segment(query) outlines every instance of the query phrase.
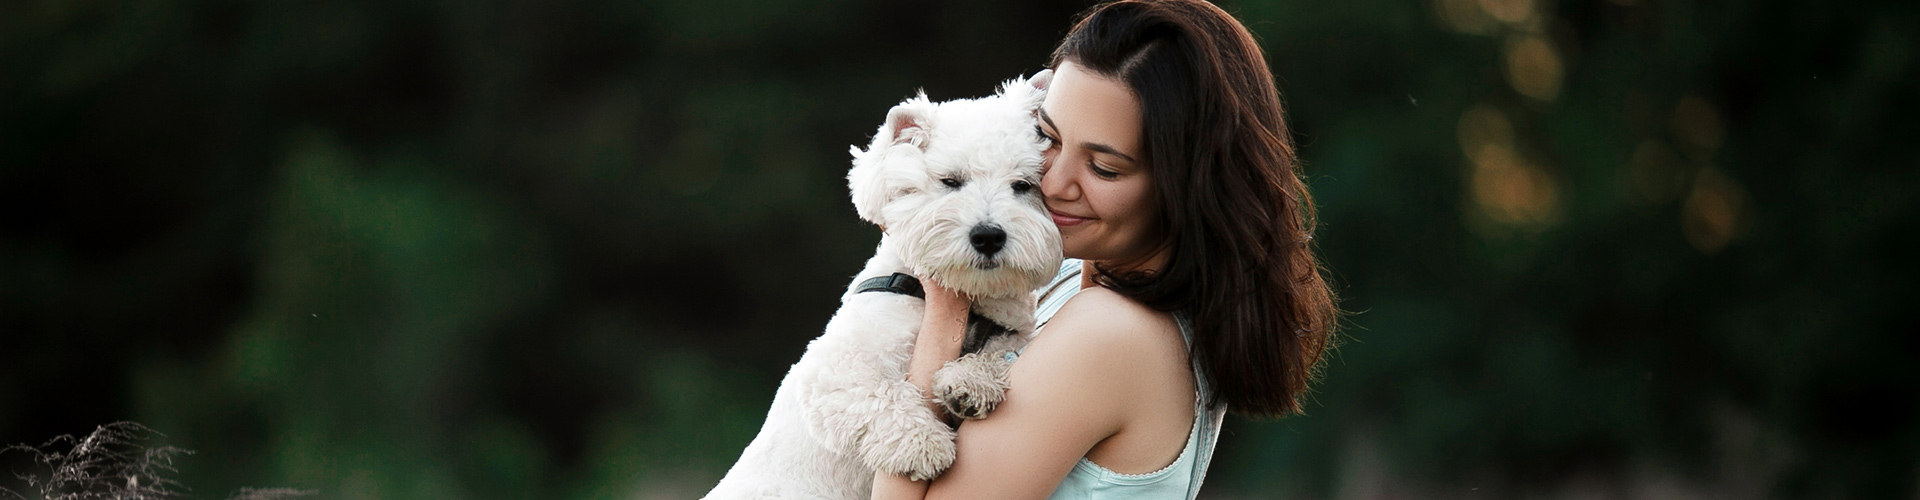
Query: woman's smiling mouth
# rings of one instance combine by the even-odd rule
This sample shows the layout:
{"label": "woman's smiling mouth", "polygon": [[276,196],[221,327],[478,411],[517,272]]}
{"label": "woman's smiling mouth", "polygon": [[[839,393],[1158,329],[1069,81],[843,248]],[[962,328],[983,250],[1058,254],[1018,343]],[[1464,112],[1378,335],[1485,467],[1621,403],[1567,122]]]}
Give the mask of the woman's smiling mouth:
{"label": "woman's smiling mouth", "polygon": [[1064,227],[1068,227],[1078,225],[1094,219],[1091,218],[1069,215],[1053,209],[1048,208],[1050,215],[1057,226]]}

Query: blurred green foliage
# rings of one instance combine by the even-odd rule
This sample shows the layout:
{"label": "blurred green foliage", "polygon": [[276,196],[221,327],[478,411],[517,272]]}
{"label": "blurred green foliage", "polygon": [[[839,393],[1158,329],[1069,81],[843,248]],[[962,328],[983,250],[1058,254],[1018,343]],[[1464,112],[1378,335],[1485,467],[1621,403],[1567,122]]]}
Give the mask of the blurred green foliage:
{"label": "blurred green foliage", "polygon": [[[182,482],[212,496],[245,486],[314,487],[326,498],[682,498],[703,494],[756,431],[779,377],[823,324],[879,234],[855,219],[844,196],[845,147],[864,142],[891,104],[923,87],[937,100],[985,94],[1000,80],[1036,71],[1083,2],[669,1],[298,2],[28,0],[0,6],[0,439],[27,443],[125,418],[142,422],[201,454],[181,461]],[[1310,1],[1226,3],[1262,39],[1280,83],[1320,211],[1319,243],[1352,317],[1305,417],[1230,423],[1206,493],[1218,497],[1896,497],[1920,494],[1920,416],[1912,360],[1920,356],[1912,293],[1916,233],[1919,7],[1909,2],[1707,2],[1676,0]]]}

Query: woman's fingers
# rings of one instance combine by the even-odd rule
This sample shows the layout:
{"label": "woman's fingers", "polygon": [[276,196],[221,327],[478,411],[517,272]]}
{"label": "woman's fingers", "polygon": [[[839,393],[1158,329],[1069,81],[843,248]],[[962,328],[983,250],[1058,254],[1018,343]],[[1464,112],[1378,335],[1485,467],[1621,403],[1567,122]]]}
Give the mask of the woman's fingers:
{"label": "woman's fingers", "polygon": [[965,319],[965,313],[970,307],[970,299],[964,295],[940,285],[937,281],[921,278],[922,287],[926,297],[929,315],[938,314],[944,317],[957,313],[963,323]]}

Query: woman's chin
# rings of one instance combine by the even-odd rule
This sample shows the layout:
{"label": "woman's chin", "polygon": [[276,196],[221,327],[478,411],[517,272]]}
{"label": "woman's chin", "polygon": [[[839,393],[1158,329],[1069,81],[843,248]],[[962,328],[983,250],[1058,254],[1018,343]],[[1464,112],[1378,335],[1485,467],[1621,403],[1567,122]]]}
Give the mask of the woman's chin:
{"label": "woman's chin", "polygon": [[1089,249],[1084,245],[1076,245],[1074,239],[1063,237],[1062,253],[1065,258],[1074,259],[1088,259],[1088,253]]}

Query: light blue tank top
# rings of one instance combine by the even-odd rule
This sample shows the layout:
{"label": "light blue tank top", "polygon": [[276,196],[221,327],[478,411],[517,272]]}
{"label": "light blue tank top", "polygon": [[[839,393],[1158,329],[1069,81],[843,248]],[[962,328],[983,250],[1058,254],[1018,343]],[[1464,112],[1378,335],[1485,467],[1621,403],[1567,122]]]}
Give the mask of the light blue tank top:
{"label": "light blue tank top", "polygon": [[[1196,367],[1194,378],[1196,385],[1195,418],[1185,447],[1173,462],[1160,470],[1143,474],[1122,474],[1110,470],[1082,457],[1049,498],[1055,500],[1192,499],[1197,495],[1208,467],[1226,409],[1223,404],[1209,408],[1200,400],[1207,391],[1207,382]],[[1036,310],[1036,318],[1041,328],[1074,295],[1080,292],[1082,261],[1068,258],[1063,264],[1054,281],[1048,286]],[[1190,323],[1184,314],[1175,313],[1174,318],[1184,338],[1191,347],[1192,336]]]}

